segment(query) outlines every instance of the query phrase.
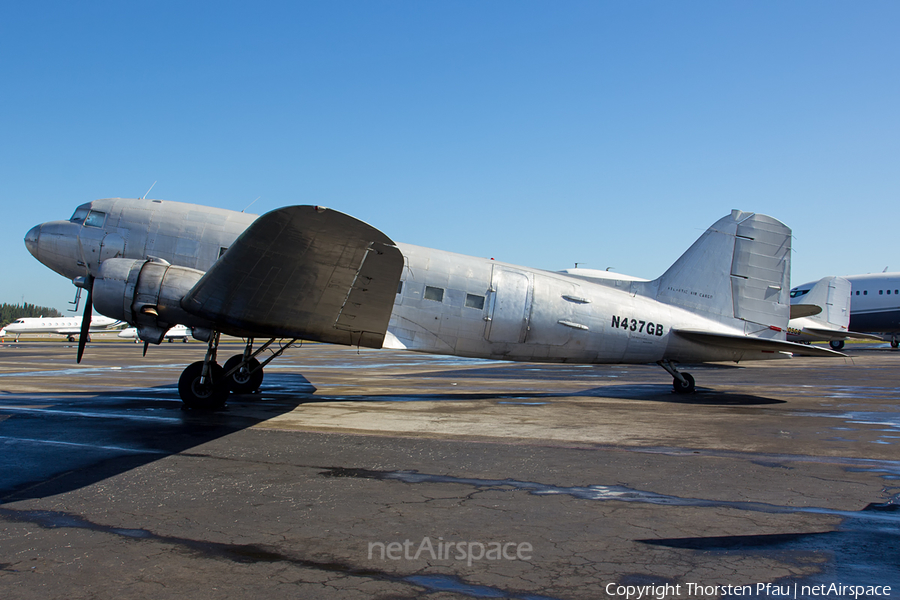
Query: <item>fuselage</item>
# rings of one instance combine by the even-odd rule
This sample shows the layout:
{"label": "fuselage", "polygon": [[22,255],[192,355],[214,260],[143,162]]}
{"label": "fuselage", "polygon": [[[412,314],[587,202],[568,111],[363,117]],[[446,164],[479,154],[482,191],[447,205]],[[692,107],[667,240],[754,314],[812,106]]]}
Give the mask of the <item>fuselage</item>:
{"label": "fuselage", "polygon": [[[751,334],[777,338],[779,330],[734,319],[730,300],[722,305],[720,314],[691,311],[691,304],[658,302],[659,283],[604,272],[602,277],[584,270],[573,273],[542,271],[449,252],[398,243],[404,264],[384,342],[384,347],[471,357],[550,362],[597,363],[679,361],[743,360],[779,357],[778,353],[753,351],[703,344],[670,334],[675,328],[741,336]],[[102,262],[111,258],[160,259],[171,264],[206,272],[257,216],[227,210],[168,201],[136,199],[104,199],[81,205],[69,221],[54,221],[34,227],[25,238],[26,246],[39,261],[68,278],[97,276]],[[729,279],[709,283],[709,290],[722,297],[732,292]],[[670,295],[694,295],[701,303],[708,302],[688,289],[670,288],[661,292]]]}
{"label": "fuselage", "polygon": [[205,271],[223,254],[234,240],[258,216],[229,210],[161,200],[111,198],[93,201],[79,206],[68,221],[51,221],[34,227],[26,234],[25,243],[30,252],[41,262],[58,273],[70,279],[98,274],[101,261],[111,258],[158,258],[173,264]]}

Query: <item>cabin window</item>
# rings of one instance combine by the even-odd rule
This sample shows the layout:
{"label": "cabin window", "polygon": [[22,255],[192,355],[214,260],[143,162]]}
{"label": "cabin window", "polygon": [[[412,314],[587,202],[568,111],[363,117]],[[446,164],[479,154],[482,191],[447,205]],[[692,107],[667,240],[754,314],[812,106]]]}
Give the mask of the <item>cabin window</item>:
{"label": "cabin window", "polygon": [[465,306],[471,308],[482,310],[484,307],[485,297],[480,295],[468,294],[467,293],[465,301]]}
{"label": "cabin window", "polygon": [[879,295],[883,295],[883,290],[879,290]]}
{"label": "cabin window", "polygon": [[78,207],[70,219],[70,222],[73,222],[81,224],[90,211],[90,209],[87,205],[82,207]]}
{"label": "cabin window", "polygon": [[860,295],[860,293],[861,292],[857,291],[856,290],[855,295]]}
{"label": "cabin window", "polygon": [[430,286],[426,286],[424,296],[425,300],[434,300],[432,301],[442,302],[444,292],[443,288],[434,287]]}
{"label": "cabin window", "polygon": [[867,290],[865,290],[864,292],[863,290],[863,295],[867,295]]}
{"label": "cabin window", "polygon": [[403,281],[399,281],[398,283],[397,294],[401,294],[402,293],[403,285]]}
{"label": "cabin window", "polygon": [[84,221],[84,225],[88,227],[102,227],[104,224],[106,216],[106,213],[92,210],[88,215]]}

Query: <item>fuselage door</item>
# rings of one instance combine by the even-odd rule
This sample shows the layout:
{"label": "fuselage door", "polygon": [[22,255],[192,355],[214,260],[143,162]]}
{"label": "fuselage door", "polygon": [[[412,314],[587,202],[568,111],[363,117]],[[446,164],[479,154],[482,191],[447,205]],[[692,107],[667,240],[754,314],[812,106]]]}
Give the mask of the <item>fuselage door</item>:
{"label": "fuselage door", "polygon": [[520,343],[524,341],[528,325],[528,320],[531,309],[531,292],[532,284],[530,274],[524,272],[501,267],[493,266],[489,311],[490,317],[486,334],[487,339],[491,342],[506,343]]}

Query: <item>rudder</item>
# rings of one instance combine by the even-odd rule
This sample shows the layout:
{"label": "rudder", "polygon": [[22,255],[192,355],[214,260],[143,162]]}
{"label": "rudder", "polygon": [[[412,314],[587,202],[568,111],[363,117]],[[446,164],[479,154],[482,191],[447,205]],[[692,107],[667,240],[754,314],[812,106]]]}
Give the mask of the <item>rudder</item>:
{"label": "rudder", "polygon": [[655,282],[659,301],[725,319],[736,319],[777,329],[786,329],[790,314],[789,295],[791,229],[770,216],[733,210],[731,214],[716,222]]}

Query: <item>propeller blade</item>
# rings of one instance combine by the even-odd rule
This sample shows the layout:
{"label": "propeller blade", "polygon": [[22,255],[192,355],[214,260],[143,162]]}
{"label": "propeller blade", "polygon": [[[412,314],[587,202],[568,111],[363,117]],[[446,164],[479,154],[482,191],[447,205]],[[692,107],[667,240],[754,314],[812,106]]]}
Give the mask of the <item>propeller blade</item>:
{"label": "propeller blade", "polygon": [[79,337],[76,363],[81,362],[87,340],[89,333],[92,314],[92,295],[93,277],[89,274],[84,282],[88,292],[85,304],[83,318]]}
{"label": "propeller blade", "polygon": [[143,357],[145,357],[148,349],[149,343],[150,342],[144,341],[143,348]]}

